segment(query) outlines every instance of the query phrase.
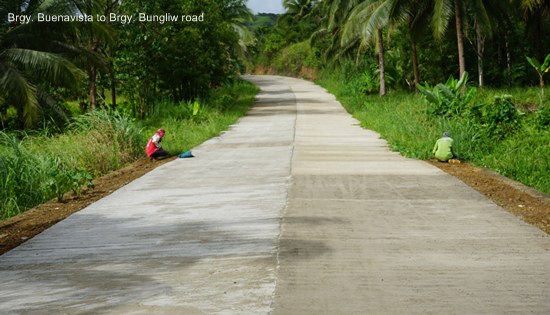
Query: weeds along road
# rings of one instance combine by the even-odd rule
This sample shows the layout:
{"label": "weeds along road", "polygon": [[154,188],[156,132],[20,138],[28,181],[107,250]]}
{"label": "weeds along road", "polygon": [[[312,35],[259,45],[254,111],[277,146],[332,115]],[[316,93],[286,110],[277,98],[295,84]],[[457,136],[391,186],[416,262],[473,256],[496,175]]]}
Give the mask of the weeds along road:
{"label": "weeds along road", "polygon": [[7,314],[400,314],[546,314],[550,312],[550,238],[497,206],[455,178],[424,162],[407,159],[389,150],[376,133],[361,129],[333,97],[321,88],[305,81],[275,76],[252,76],[247,78],[262,88],[254,108],[226,133],[193,149],[196,158],[175,160],[158,168],[0,257],[0,309]]}

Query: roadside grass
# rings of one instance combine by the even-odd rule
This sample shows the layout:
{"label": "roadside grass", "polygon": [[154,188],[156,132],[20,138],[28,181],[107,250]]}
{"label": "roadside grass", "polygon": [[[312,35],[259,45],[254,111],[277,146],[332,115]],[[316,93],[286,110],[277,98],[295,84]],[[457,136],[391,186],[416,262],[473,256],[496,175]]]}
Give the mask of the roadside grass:
{"label": "roadside grass", "polygon": [[12,133],[0,132],[0,219],[8,218],[55,197],[62,202],[64,193],[70,191],[80,193],[82,185],[91,184],[89,179],[120,168],[145,156],[144,148],[149,138],[158,128],[163,127],[167,132],[163,145],[170,152],[174,154],[186,151],[210,138],[218,135],[245,114],[248,109],[253,103],[258,90],[252,83],[238,81],[230,85],[213,90],[209,97],[199,102],[199,111],[193,116],[193,110],[185,107],[195,102],[184,102],[177,104],[166,101],[158,101],[154,115],[145,120],[139,121],[112,110],[99,110],[75,117],[65,133],[53,135],[46,130],[36,133]]}
{"label": "roadside grass", "polygon": [[542,126],[536,122],[537,113],[550,105],[547,99],[541,110],[539,91],[535,88],[487,89],[478,90],[473,102],[481,104],[490,104],[498,95],[512,95],[512,100],[519,112],[519,126],[516,131],[497,135],[492,134],[486,125],[481,124],[473,119],[452,117],[437,117],[428,114],[428,105],[422,95],[404,91],[390,92],[387,96],[367,95],[361,92],[359,78],[332,71],[322,71],[318,83],[334,94],[348,111],[361,122],[362,127],[376,131],[389,143],[390,148],[408,157],[425,160],[432,157],[431,151],[436,140],[446,131],[450,131],[455,140],[456,152],[459,158],[496,171],[501,174],[535,188],[550,195],[550,136],[550,125]]}
{"label": "roadside grass", "polygon": [[172,154],[178,154],[189,150],[203,142],[218,135],[245,114],[254,101],[255,96],[258,91],[257,87],[250,83],[243,81],[237,81],[231,85],[224,86],[214,91],[205,99],[187,102],[182,102],[175,104],[169,101],[160,101],[155,107],[152,114],[146,119],[138,123],[143,129],[144,136],[143,141],[143,148],[150,137],[160,128],[167,130],[161,146]]}

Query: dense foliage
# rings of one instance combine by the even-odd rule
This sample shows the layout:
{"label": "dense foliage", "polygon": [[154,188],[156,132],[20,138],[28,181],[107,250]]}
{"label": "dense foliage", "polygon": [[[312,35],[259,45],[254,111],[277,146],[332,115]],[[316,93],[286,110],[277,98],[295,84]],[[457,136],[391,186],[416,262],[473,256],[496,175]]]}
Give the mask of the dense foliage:
{"label": "dense foliage", "polygon": [[277,64],[277,57],[287,54],[293,44],[304,42],[310,47],[302,46],[302,60],[315,59],[310,65],[329,64],[341,65],[342,61],[353,60],[368,83],[365,87],[368,92],[376,91],[384,94],[385,87],[396,90],[403,89],[415,90],[418,84],[425,82],[435,84],[446,81],[449,76],[460,77],[466,70],[477,85],[498,87],[539,84],[539,76],[526,57],[533,58],[542,65],[550,50],[550,41],[544,40],[550,36],[550,1],[546,0],[333,0],[318,1],[305,0],[286,1],[288,12],[280,16],[275,27],[268,31],[259,29],[256,50],[260,52],[252,66],[280,70]]}
{"label": "dense foliage", "polygon": [[259,52],[250,67],[260,73],[270,72],[316,79],[339,99],[364,127],[378,131],[394,149],[409,157],[429,160],[434,142],[445,131],[450,131],[455,139],[459,158],[489,167],[505,175],[548,193],[550,189],[549,173],[550,113],[550,99],[544,89],[550,67],[550,13],[550,0],[539,0],[293,0],[284,2],[289,11],[279,17],[273,28],[255,31],[261,38],[254,49]]}
{"label": "dense foliage", "polygon": [[[382,133],[396,149],[410,156],[427,159],[432,140],[445,129],[456,135],[461,157],[485,165],[547,191],[548,159],[537,158],[548,155],[550,106],[544,85],[550,66],[550,0],[282,0],[287,12],[281,15],[261,14],[253,18],[243,0],[0,0],[0,130],[4,130],[0,144],[1,206],[13,213],[52,196],[62,199],[65,191],[72,190],[77,194],[92,176],[111,170],[141,155],[144,137],[161,125],[172,130],[168,143],[179,143],[169,150],[180,150],[199,140],[183,143],[188,127],[204,130],[200,139],[220,132],[212,124],[225,124],[242,89],[233,85],[244,63],[248,70],[318,78],[342,98],[364,125]],[[46,16],[50,21],[38,21],[39,16]],[[51,21],[71,17],[74,21]],[[492,94],[492,88],[507,89]],[[371,94],[389,95],[388,99]],[[419,141],[410,138],[422,134]]]}
{"label": "dense foliage", "polygon": [[[118,108],[140,118],[145,118],[158,99],[169,99],[177,102],[207,95],[211,89],[231,81],[239,72],[239,58],[242,48],[240,27],[251,14],[242,0],[186,0],[154,1],[132,0],[119,1],[105,0],[0,0],[0,129],[13,129],[34,128],[52,123],[61,128],[65,126],[69,116],[104,107]],[[57,21],[40,21],[39,16],[53,18],[58,17]],[[58,21],[68,16],[78,21]]]}

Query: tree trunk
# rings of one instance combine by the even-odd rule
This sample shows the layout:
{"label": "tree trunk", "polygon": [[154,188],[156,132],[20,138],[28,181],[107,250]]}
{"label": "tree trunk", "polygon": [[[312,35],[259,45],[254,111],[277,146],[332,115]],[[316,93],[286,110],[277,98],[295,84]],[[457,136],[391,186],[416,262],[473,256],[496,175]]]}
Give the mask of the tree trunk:
{"label": "tree trunk", "polygon": [[462,16],[462,0],[455,0],[455,20],[456,24],[457,42],[459,58],[459,78],[462,78],[463,73],[466,71],[465,59],[464,50],[463,30],[462,23],[463,25]]}
{"label": "tree trunk", "polygon": [[476,38],[477,42],[476,44],[478,67],[478,82],[481,89],[484,85],[484,78],[483,59],[485,44],[485,36],[482,34],[481,29],[478,23],[476,21],[475,25],[476,31]]}
{"label": "tree trunk", "polygon": [[509,44],[508,29],[505,33],[505,50],[506,58],[507,70],[508,82],[508,86],[510,86],[511,87],[513,82],[511,81],[513,80],[512,75],[512,71],[511,56]]}
{"label": "tree trunk", "polygon": [[412,59],[414,78],[414,86],[415,92],[418,92],[418,86],[420,83],[420,77],[418,61],[417,46],[415,41],[412,35],[411,36],[412,55]]}
{"label": "tree trunk", "polygon": [[380,79],[380,95],[382,96],[386,95],[385,71],[384,62],[384,55],[383,38],[383,34],[382,29],[379,29],[377,34],[378,44],[378,57],[379,61]]}
{"label": "tree trunk", "polygon": [[[90,61],[88,61],[89,91],[90,110],[93,111],[97,108],[97,90],[96,92],[97,71],[96,66]],[[93,32],[91,26],[90,26],[88,43],[88,47],[89,51],[94,52],[96,51],[96,46],[93,40]]]}
{"label": "tree trunk", "polygon": [[97,89],[96,85],[97,73],[96,68],[94,65],[90,65],[89,68],[89,92],[90,106],[90,110],[94,111],[97,107]]}
{"label": "tree trunk", "polygon": [[116,97],[116,80],[113,68],[113,64],[111,60],[108,64],[108,68],[110,80],[110,86],[112,103],[112,107],[114,110],[117,106]]}

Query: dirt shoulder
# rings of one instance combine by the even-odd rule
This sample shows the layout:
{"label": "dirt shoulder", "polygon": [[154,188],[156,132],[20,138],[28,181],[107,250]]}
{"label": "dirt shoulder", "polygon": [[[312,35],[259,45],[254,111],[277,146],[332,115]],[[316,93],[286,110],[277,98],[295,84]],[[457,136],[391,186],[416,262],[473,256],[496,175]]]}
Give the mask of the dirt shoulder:
{"label": "dirt shoulder", "polygon": [[[94,202],[110,194],[117,189],[142,176],[153,169],[171,160],[157,161],[150,161],[146,159],[142,159],[124,168],[94,180],[95,188],[87,191],[79,198],[67,194],[64,204],[53,200],[38,206],[12,218],[0,222],[0,255],[12,249],[75,212],[79,211]],[[431,164],[458,178],[490,199],[498,205],[510,212],[520,217],[525,221],[536,226],[550,235],[550,197],[497,174],[489,170],[477,167],[467,163],[457,164],[449,164],[430,161]]]}
{"label": "dirt shoulder", "polygon": [[495,203],[506,210],[518,216],[528,223],[536,226],[548,234],[550,234],[550,196],[544,194],[526,186],[502,176],[497,173],[487,169],[474,166],[468,163],[456,164],[441,163],[436,161],[430,161],[431,164],[458,178],[468,185],[487,197]]}

